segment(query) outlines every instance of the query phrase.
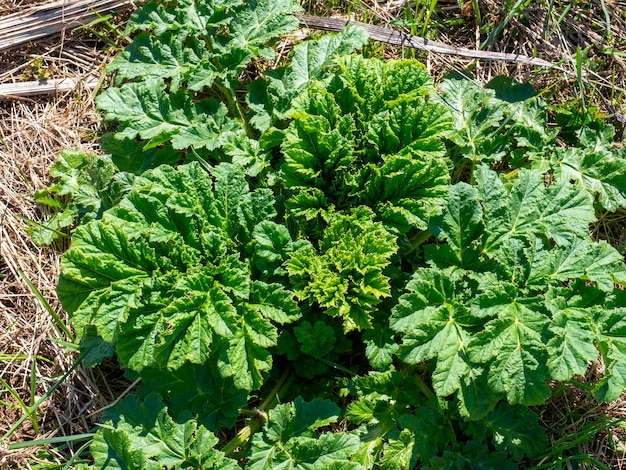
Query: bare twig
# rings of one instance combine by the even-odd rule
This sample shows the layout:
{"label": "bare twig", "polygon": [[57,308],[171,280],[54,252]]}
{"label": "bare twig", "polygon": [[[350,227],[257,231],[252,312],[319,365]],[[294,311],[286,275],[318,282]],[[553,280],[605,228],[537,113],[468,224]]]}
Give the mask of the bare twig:
{"label": "bare twig", "polygon": [[145,3],[142,0],[94,0],[61,0],[56,2],[31,8],[25,11],[16,13],[0,18],[0,51],[12,48],[21,44],[37,40],[53,34],[87,24],[108,13],[121,11],[131,8],[136,4]]}
{"label": "bare twig", "polygon": [[327,18],[302,14],[298,16],[302,25],[307,27],[330,31],[341,31],[349,24],[356,25],[365,29],[369,34],[371,39],[395,45],[414,48],[436,53],[479,59],[512,62],[547,67],[558,67],[548,61],[519,54],[504,53],[488,51],[467,49],[403,33],[394,29],[338,18]]}
{"label": "bare twig", "polygon": [[92,77],[85,80],[81,80],[69,78],[54,79],[16,83],[0,84],[0,100],[17,96],[21,97],[54,93],[63,93],[72,90],[78,86],[85,88],[92,89],[96,87],[98,83],[97,79]]}

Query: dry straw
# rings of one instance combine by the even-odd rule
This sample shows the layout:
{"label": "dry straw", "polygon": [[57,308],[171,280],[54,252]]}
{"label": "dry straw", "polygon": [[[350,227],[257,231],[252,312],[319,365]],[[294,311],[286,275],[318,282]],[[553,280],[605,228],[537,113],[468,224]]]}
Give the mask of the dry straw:
{"label": "dry straw", "polygon": [[[110,12],[119,12],[135,6],[134,0],[61,0],[56,2],[46,4],[22,11],[18,11],[0,19],[0,51],[8,49],[26,43],[32,42],[64,30],[87,24]],[[137,4],[144,2],[136,0]]]}

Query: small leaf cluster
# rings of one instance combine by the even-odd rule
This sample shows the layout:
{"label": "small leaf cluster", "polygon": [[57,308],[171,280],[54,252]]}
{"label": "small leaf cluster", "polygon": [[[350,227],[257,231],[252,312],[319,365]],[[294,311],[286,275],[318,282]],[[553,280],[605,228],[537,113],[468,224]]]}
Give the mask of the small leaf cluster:
{"label": "small leaf cluster", "polygon": [[135,37],[110,65],[115,81],[97,99],[112,131],[103,137],[104,157],[65,152],[52,170],[59,180],[39,197],[59,209],[57,227],[73,227],[72,246],[64,255],[57,293],[81,340],[81,360],[90,367],[113,355],[131,379],[142,379],[134,393],[106,411],[83,468],[313,468],[317,469],[516,468],[522,460],[542,457],[548,442],[534,409],[552,397],[551,383],[581,381],[590,363],[602,358],[606,372],[597,382],[586,384],[598,400],[614,400],[626,385],[624,327],[626,270],[622,256],[608,243],[591,239],[588,229],[601,212],[625,207],[625,153],[611,148],[611,128],[578,130],[577,141],[564,148],[556,132],[547,132],[545,105],[528,86],[497,77],[484,88],[468,77],[452,75],[435,85],[424,66],[413,60],[383,61],[352,54],[367,42],[366,32],[355,28],[299,43],[277,64],[274,44],[297,27],[299,6],[291,1],[173,1],[148,3],[133,14],[127,32]]}
{"label": "small leaf cluster", "polygon": [[66,236],[66,231],[70,229],[74,223],[81,224],[99,217],[106,208],[110,207],[109,195],[113,194],[107,190],[117,171],[116,167],[108,158],[100,158],[95,154],[69,150],[65,150],[58,156],[57,160],[50,169],[50,176],[56,179],[51,185],[35,192],[35,202],[46,206],[54,213],[44,225],[29,224],[29,232],[35,243],[42,245],[51,245],[56,239]]}

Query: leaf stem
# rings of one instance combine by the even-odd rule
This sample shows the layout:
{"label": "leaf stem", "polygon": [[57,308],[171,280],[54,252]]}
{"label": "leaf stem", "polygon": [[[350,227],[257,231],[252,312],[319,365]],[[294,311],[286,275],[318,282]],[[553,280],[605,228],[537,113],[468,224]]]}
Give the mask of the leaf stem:
{"label": "leaf stem", "polygon": [[219,79],[215,81],[218,88],[226,100],[229,111],[232,116],[240,119],[243,124],[246,134],[249,138],[254,139],[255,135],[246,118],[245,113],[232,88],[228,86],[225,86]]}
{"label": "leaf stem", "polygon": [[410,239],[411,248],[411,252],[412,252],[416,249],[422,244],[429,238],[433,235],[431,231],[430,230],[426,230],[420,232]]}
{"label": "leaf stem", "polygon": [[518,173],[519,173],[519,169],[516,168],[511,171],[504,176],[506,180],[511,180],[517,177]]}
{"label": "leaf stem", "polygon": [[469,160],[462,156],[455,162],[455,169],[451,177],[452,185],[460,181],[463,174],[467,168],[467,160]]}
{"label": "leaf stem", "polygon": [[416,374],[413,378],[417,386],[420,390],[427,398],[428,399],[436,399],[437,397],[433,391],[427,386],[425,382],[420,376]]}
{"label": "leaf stem", "polygon": [[250,423],[240,430],[233,439],[232,439],[223,447],[222,452],[229,456],[244,443],[249,440],[251,436],[258,432],[267,421],[268,417],[266,411],[274,407],[280,394],[288,387],[291,382],[293,375],[288,369],[281,377],[268,396],[257,409],[254,417],[250,419]]}
{"label": "leaf stem", "polygon": [[251,436],[260,430],[266,420],[266,415],[263,413],[259,413],[256,417],[251,419],[250,423],[239,431],[234,438],[227,443],[222,450],[225,455],[229,456],[245,442],[249,440]]}
{"label": "leaf stem", "polygon": [[593,391],[593,386],[588,383],[587,383],[573,379],[569,379],[571,380],[569,382],[577,387],[589,392]]}

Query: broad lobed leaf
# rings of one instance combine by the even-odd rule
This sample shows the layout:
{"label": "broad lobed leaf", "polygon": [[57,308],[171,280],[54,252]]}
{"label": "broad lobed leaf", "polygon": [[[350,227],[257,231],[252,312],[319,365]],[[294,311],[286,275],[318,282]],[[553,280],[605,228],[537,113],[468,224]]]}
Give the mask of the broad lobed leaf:
{"label": "broad lobed leaf", "polygon": [[[589,197],[572,183],[558,179],[546,187],[543,175],[535,170],[519,170],[518,177],[506,182],[484,166],[478,169],[475,188],[463,183],[452,186],[448,206],[441,215],[432,219],[431,230],[448,244],[426,247],[426,256],[434,268],[417,270],[392,313],[390,326],[403,337],[399,355],[411,365],[434,358],[433,386],[438,395],[447,396],[458,392],[462,408],[474,407],[467,401],[470,384],[479,389],[484,376],[494,398],[504,396],[509,402],[530,405],[543,403],[550,394],[549,379],[568,380],[585,370],[587,362],[596,358],[597,329],[591,320],[594,312],[570,307],[562,285],[593,282],[601,292],[611,293],[624,270],[623,259],[617,251],[604,242],[593,242],[588,236],[588,226],[595,216]],[[612,380],[622,384],[618,367]],[[552,296],[549,305],[543,300],[546,293]],[[618,347],[608,347],[614,358]]]}
{"label": "broad lobed leaf", "polygon": [[321,469],[344,469],[356,470],[364,468],[357,463],[351,462],[349,458],[358,447],[358,437],[349,433],[316,432],[318,428],[338,420],[339,409],[333,402],[317,399],[306,403],[300,396],[291,403],[276,406],[269,414],[269,420],[261,432],[253,437],[247,468],[251,470],[268,470],[276,468],[289,468],[303,470],[312,468]]}
{"label": "broad lobed leaf", "polygon": [[435,101],[447,107],[452,114],[455,132],[450,134],[449,139],[455,144],[451,155],[459,172],[465,167],[464,162],[499,162],[504,160],[516,168],[528,163],[534,156],[545,153],[546,148],[554,145],[554,135],[546,132],[546,120],[545,105],[540,99],[535,97],[532,87],[518,83],[507,77],[497,77],[483,87],[469,76],[458,73],[452,73],[439,84],[440,93],[435,97]]}
{"label": "broad lobed leaf", "polygon": [[275,215],[273,200],[265,190],[249,191],[241,168],[228,164],[217,165],[210,176],[195,163],[175,169],[165,166],[146,173],[137,179],[133,189],[117,208],[106,213],[102,220],[80,227],[77,231],[72,249],[65,255],[58,290],[59,297],[68,311],[73,315],[79,334],[92,324],[104,341],[116,344],[120,360],[132,370],[140,371],[149,366],[175,371],[188,363],[205,364],[211,355],[220,355],[220,373],[225,377],[233,377],[237,388],[251,390],[259,386],[271,365],[271,358],[266,349],[277,343],[276,323],[288,323],[298,318],[299,311],[292,294],[281,286],[252,279],[251,265],[238,259],[247,251],[257,224]]}
{"label": "broad lobed leaf", "polygon": [[97,433],[91,445],[91,451],[96,463],[82,468],[89,469],[134,469],[138,470],[149,469],[177,468],[225,469],[234,470],[240,468],[234,460],[228,458],[213,447],[219,442],[216,436],[191,418],[181,423],[174,421],[167,413],[167,409],[161,401],[161,397],[156,394],[150,394],[141,402],[132,396],[126,398],[105,413],[105,424]]}
{"label": "broad lobed leaf", "polygon": [[609,147],[613,141],[613,133],[609,132],[598,137],[598,142],[587,142],[587,145],[565,149],[560,148],[556,150],[551,160],[551,165],[555,168],[555,173],[563,179],[578,181],[580,185],[605,210],[612,212],[620,208],[626,207],[626,172],[624,151],[618,152]]}

